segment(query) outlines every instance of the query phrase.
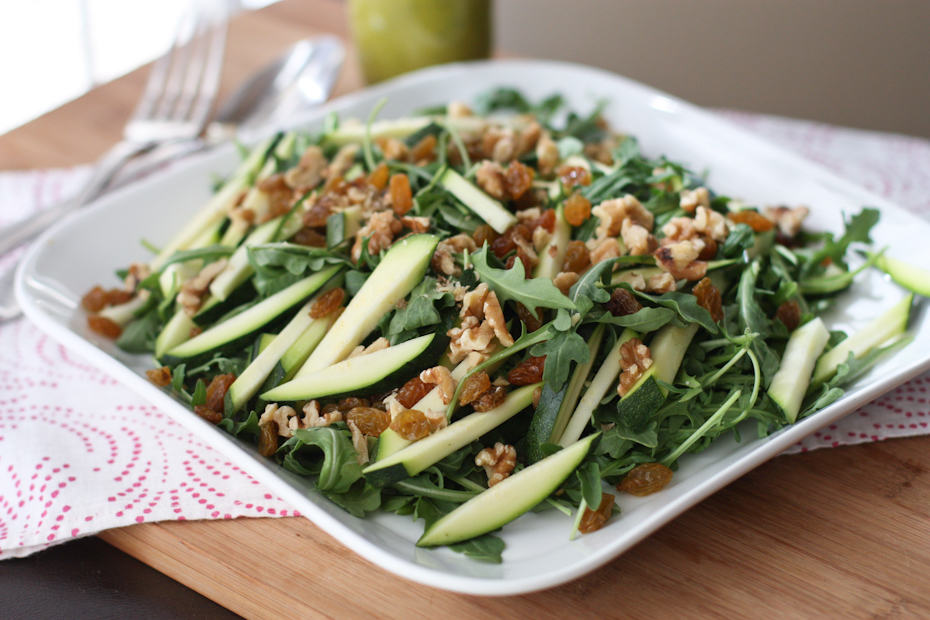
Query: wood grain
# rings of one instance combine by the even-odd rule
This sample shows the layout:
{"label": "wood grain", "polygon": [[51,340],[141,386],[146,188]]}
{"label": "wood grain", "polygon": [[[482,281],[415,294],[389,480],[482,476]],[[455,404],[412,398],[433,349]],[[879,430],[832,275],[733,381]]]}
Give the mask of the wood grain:
{"label": "wood grain", "polygon": [[[543,592],[516,597],[490,598],[452,594],[407,582],[368,563],[304,519],[253,519],[145,524],[104,532],[101,538],[244,616],[260,618],[291,617],[468,617],[485,618],[581,616],[651,618],[678,617],[930,617],[930,475],[930,438],[914,438],[776,458],[696,507],[607,566],[572,583]],[[0,169],[71,165],[90,161],[116,140],[146,78],[142,69],[104,86],[0,139]],[[233,21],[223,90],[298,39],[318,31],[346,34],[342,3],[331,0],[290,0]],[[347,92],[360,85],[357,69],[351,59],[336,91]]]}

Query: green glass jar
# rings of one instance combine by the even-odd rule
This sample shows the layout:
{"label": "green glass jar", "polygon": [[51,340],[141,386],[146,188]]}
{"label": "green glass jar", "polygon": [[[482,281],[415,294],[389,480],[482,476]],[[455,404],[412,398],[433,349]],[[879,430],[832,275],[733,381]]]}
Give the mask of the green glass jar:
{"label": "green glass jar", "polygon": [[364,76],[369,83],[377,82],[408,71],[436,64],[485,58],[489,56],[491,44],[490,0],[349,0],[350,23]]}

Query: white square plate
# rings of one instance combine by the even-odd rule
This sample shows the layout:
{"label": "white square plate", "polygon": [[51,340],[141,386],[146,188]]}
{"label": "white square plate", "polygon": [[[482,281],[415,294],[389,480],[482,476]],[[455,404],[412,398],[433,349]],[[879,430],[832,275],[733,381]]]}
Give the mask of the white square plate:
{"label": "white square plate", "polygon": [[[148,258],[138,242],[142,237],[158,245],[168,239],[208,197],[211,174],[231,171],[237,159],[234,147],[228,146],[197,157],[108,196],[57,225],[31,247],[17,274],[17,294],[25,314],[44,330],[126,384],[243,467],[331,535],[375,564],[409,579],[448,590],[485,595],[515,594],[549,587],[571,580],[613,559],[683,511],[806,436],[930,367],[930,318],[922,311],[912,314],[913,343],[878,365],[840,400],[815,415],[760,441],[748,432],[741,443],[723,439],[701,454],[684,457],[672,483],[662,492],[646,498],[619,497],[622,514],[601,530],[569,542],[569,519],[556,511],[526,515],[502,530],[507,546],[502,565],[479,563],[445,549],[424,551],[413,546],[423,527],[408,517],[381,514],[364,520],[354,518],[320,496],[306,480],[289,473],[206,422],[146,380],[143,371],[152,366],[146,356],[129,355],[88,333],[78,304],[82,294],[120,266]],[[883,213],[872,237],[900,258],[926,257],[930,226],[902,209],[795,156],[770,145],[685,102],[610,73],[575,65],[540,61],[507,61],[451,65],[424,70],[334,101],[294,125],[317,128],[327,112],[336,111],[343,117],[365,118],[378,99],[389,98],[380,118],[398,117],[420,108],[453,100],[469,101],[491,87],[509,85],[519,89],[535,100],[557,91],[564,94],[573,110],[588,111],[600,97],[610,101],[603,112],[613,127],[638,137],[646,154],[665,154],[699,171],[709,170],[709,184],[718,192],[757,204],[806,204],[813,208],[807,227],[835,231],[842,229],[842,215],[873,204]],[[903,295],[903,291],[875,271],[865,274],[826,320],[831,327],[858,328]]]}

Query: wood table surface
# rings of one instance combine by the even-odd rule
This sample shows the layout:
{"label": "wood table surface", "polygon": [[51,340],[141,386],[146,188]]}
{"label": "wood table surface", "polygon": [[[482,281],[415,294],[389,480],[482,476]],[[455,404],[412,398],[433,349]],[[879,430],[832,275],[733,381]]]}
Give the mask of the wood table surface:
{"label": "wood table surface", "polygon": [[[696,506],[608,565],[569,584],[538,593],[501,598],[459,595],[413,584],[384,571],[356,555],[303,518],[259,519],[141,524],[100,534],[106,541],[238,613],[250,617],[491,617],[697,617],[930,617],[930,436],[778,457]],[[64,166],[89,162],[116,140],[145,80],[144,69],[108,84],[0,138],[0,169]],[[238,17],[232,22],[223,81],[225,90],[291,43],[316,31],[346,35],[343,3],[332,0],[288,0],[258,12]],[[346,93],[362,85],[351,54],[335,94]]]}

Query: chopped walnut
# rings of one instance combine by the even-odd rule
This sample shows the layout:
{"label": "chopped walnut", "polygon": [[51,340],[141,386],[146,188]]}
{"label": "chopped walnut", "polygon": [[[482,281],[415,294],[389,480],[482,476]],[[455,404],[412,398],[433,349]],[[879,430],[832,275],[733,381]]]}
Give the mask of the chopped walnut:
{"label": "chopped walnut", "polygon": [[777,225],[781,235],[790,239],[797,235],[801,228],[803,221],[809,213],[808,207],[804,206],[799,206],[794,208],[790,208],[786,206],[778,206],[774,207],[765,207],[764,212],[765,216],[774,221]]}
{"label": "chopped walnut", "polygon": [[721,241],[725,240],[729,232],[729,228],[726,219],[719,213],[703,206],[698,206],[696,212],[694,219],[694,226],[696,230],[709,236],[715,241]]}
{"label": "chopped walnut", "polygon": [[527,273],[539,262],[537,253],[533,243],[522,236],[523,235],[515,234],[510,237],[515,245],[519,248],[520,252],[518,255],[524,263],[525,270]]}
{"label": "chopped walnut", "polygon": [[523,209],[515,213],[518,222],[532,227],[533,222],[542,216],[542,210],[538,207],[530,207],[532,208]]}
{"label": "chopped walnut", "polygon": [[625,396],[646,370],[653,365],[650,349],[637,338],[632,338],[621,345],[620,354],[622,371],[620,375],[617,392],[621,397]]}
{"label": "chopped walnut", "polygon": [[710,197],[708,189],[704,187],[700,187],[693,190],[683,189],[680,194],[680,207],[687,212],[692,213],[700,206],[710,209]]}
{"label": "chopped walnut", "polygon": [[303,153],[297,165],[285,173],[284,180],[288,186],[300,193],[304,193],[316,187],[322,181],[327,161],[320,146],[312,145]]}
{"label": "chopped walnut", "polygon": [[468,105],[460,101],[451,101],[447,107],[447,115],[451,118],[460,118],[472,116],[472,111]]}
{"label": "chopped walnut", "polygon": [[369,455],[367,439],[356,424],[352,420],[348,420],[347,425],[352,435],[352,443],[357,455],[357,461],[359,465],[363,465],[369,462]]}
{"label": "chopped walnut", "polygon": [[340,148],[332,159],[329,165],[325,170],[324,175],[329,180],[343,176],[348,169],[353,165],[356,156],[359,150],[359,145],[354,143],[345,145]]}
{"label": "chopped walnut", "polygon": [[623,283],[627,283],[636,291],[646,291],[646,281],[644,276],[640,272],[632,270],[624,270],[615,274],[612,281],[616,284],[623,282]]}
{"label": "chopped walnut", "polygon": [[563,294],[567,295],[572,286],[579,280],[579,274],[572,272],[559,272],[553,279],[553,283]]}
{"label": "chopped walnut", "polygon": [[590,261],[592,265],[596,264],[604,260],[619,257],[621,254],[620,246],[616,239],[608,237],[600,240],[592,240],[588,242],[590,253]]}
{"label": "chopped walnut", "polygon": [[634,223],[629,217],[623,220],[621,228],[621,236],[624,244],[627,248],[628,253],[632,255],[645,255],[654,250],[657,244],[655,239],[649,231],[641,225]]}
{"label": "chopped walnut", "polygon": [[426,217],[404,216],[400,218],[403,227],[415,233],[424,233],[428,231],[430,227],[430,218]]}
{"label": "chopped walnut", "polygon": [[352,258],[357,262],[361,254],[363,241],[368,237],[368,253],[374,255],[389,247],[393,241],[395,235],[401,232],[403,225],[400,220],[396,219],[394,212],[390,208],[372,214],[366,223],[357,231],[352,251]]}
{"label": "chopped walnut", "polygon": [[663,273],[652,275],[646,279],[645,290],[648,292],[660,294],[676,290],[676,280],[669,272],[663,272]]}
{"label": "chopped walnut", "polygon": [[599,240],[608,237],[615,237],[620,234],[623,222],[626,218],[649,231],[653,229],[654,215],[644,207],[636,197],[630,194],[626,194],[621,198],[604,201],[592,209],[592,214],[599,218],[599,223],[595,231],[596,236]]}
{"label": "chopped walnut", "polygon": [[151,269],[146,263],[132,263],[128,269],[128,273],[124,281],[124,286],[127,291],[135,291],[139,283],[150,275],[151,275]]}
{"label": "chopped walnut", "polygon": [[476,455],[475,460],[476,466],[484,467],[488,480],[488,487],[492,487],[509,476],[513,470],[516,464],[516,451],[514,447],[510,445],[506,445],[500,442],[496,442],[493,448],[486,448],[482,450]]}
{"label": "chopped walnut", "polygon": [[506,182],[504,170],[498,162],[489,160],[483,160],[476,171],[476,183],[487,194],[498,200],[504,200],[506,197]]}
{"label": "chopped walnut", "polygon": [[297,412],[291,406],[280,406],[275,403],[268,403],[259,420],[259,426],[264,426],[272,422],[276,424],[278,435],[285,437],[292,437],[294,428],[289,427],[291,419],[295,419],[295,428]]}
{"label": "chopped walnut", "polygon": [[476,244],[472,237],[464,233],[450,237],[439,242],[432,258],[431,262],[433,269],[446,275],[459,275],[461,271],[456,264],[454,258],[455,254],[460,254],[466,251],[470,252],[474,252],[477,248]]}
{"label": "chopped walnut", "polygon": [[439,430],[448,426],[448,419],[445,410],[436,410],[428,409],[424,413],[431,427],[433,432]]}
{"label": "chopped walnut", "polygon": [[379,141],[379,145],[381,148],[384,155],[385,159],[389,160],[406,161],[409,155],[409,149],[405,143],[395,138],[388,138]]}
{"label": "chopped walnut", "polygon": [[[256,186],[264,195],[268,207],[262,210],[263,222],[265,218],[270,219],[286,213],[290,208],[294,199],[294,190],[287,184],[284,173],[273,174],[258,182]],[[243,208],[238,205],[237,209]]]}
{"label": "chopped walnut", "polygon": [[357,345],[348,356],[347,359],[366,355],[389,348],[390,344],[388,340],[384,337],[380,337],[366,347],[362,345]]}
{"label": "chopped walnut", "polygon": [[706,274],[707,263],[697,259],[706,245],[702,239],[691,239],[664,245],[654,252],[658,265],[664,270],[668,272],[676,279],[699,280]]}
{"label": "chopped walnut", "polygon": [[222,258],[203,267],[198,274],[183,284],[177,296],[177,301],[188,316],[193,316],[200,307],[204,296],[212,280],[223,271],[228,263],[227,258]]}
{"label": "chopped walnut", "polygon": [[552,139],[548,132],[543,132],[536,144],[537,167],[543,176],[549,176],[554,172],[559,163],[559,152],[557,144]]}
{"label": "chopped walnut", "polygon": [[495,162],[502,163],[509,162],[517,156],[517,137],[513,129],[504,127],[492,126],[487,128],[482,137],[482,149],[485,155],[491,157]]}
{"label": "chopped walnut", "polygon": [[662,228],[663,237],[662,242],[665,245],[675,242],[692,239],[698,236],[698,232],[695,227],[695,219],[690,217],[676,217],[669,220]]}
{"label": "chopped walnut", "polygon": [[440,277],[437,286],[437,291],[442,292],[448,292],[452,294],[455,301],[461,303],[469,290],[469,289],[458,281],[450,280]]}
{"label": "chopped walnut", "polygon": [[437,385],[439,389],[439,393],[443,404],[448,405],[452,400],[455,391],[456,385],[448,368],[440,365],[423,371],[418,376],[423,383]]}
{"label": "chopped walnut", "polygon": [[551,234],[544,226],[539,226],[532,232],[532,246],[537,253],[542,251],[546,246],[551,238]]}
{"label": "chopped walnut", "polygon": [[488,351],[495,336],[505,346],[513,345],[513,338],[507,330],[499,301],[495,293],[489,290],[486,283],[481,283],[473,290],[468,292],[463,296],[460,314],[461,321],[459,326],[449,330],[447,334],[451,338],[449,353],[451,362],[458,363],[473,351],[484,353]]}
{"label": "chopped walnut", "polygon": [[321,413],[319,407],[319,403],[315,400],[311,400],[306,403],[302,409],[304,415],[300,422],[299,428],[308,428],[328,426],[336,422],[343,421],[343,413],[339,409],[335,409]]}
{"label": "chopped walnut", "polygon": [[542,134],[542,127],[537,121],[532,120],[521,130],[517,138],[517,156],[521,155],[534,149]]}

